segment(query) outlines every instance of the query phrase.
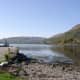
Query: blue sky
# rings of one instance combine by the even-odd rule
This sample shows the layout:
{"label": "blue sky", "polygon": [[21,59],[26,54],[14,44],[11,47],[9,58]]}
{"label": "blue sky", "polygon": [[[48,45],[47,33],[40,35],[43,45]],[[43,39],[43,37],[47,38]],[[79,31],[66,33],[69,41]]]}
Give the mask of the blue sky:
{"label": "blue sky", "polygon": [[49,37],[54,35],[60,33],[64,32],[70,29],[75,25],[80,23],[80,0],[0,0],[0,38],[8,37],[19,36],[36,36]]}

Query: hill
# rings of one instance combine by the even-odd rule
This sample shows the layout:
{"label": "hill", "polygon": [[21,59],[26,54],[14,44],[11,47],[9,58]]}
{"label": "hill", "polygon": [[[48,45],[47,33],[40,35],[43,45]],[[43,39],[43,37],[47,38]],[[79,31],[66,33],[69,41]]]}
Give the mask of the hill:
{"label": "hill", "polygon": [[75,26],[70,30],[64,33],[59,34],[55,36],[49,38],[48,41],[53,44],[73,44],[71,43],[76,44],[80,43],[80,24],[78,24]]}
{"label": "hill", "polygon": [[43,44],[44,43],[44,39],[46,38],[38,37],[13,37],[9,38],[5,38],[0,40],[0,43],[4,43],[6,39],[7,42],[13,44],[11,43],[15,44],[13,43],[20,44]]}

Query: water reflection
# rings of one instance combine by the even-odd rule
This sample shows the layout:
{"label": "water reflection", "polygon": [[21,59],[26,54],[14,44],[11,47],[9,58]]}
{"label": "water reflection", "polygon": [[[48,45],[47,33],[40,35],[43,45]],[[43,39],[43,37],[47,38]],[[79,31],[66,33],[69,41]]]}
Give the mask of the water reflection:
{"label": "water reflection", "polygon": [[53,45],[39,44],[9,44],[12,46],[18,47],[20,51],[20,53],[22,53],[28,57],[33,58],[35,58],[42,61],[42,62],[53,63],[72,63],[72,60],[65,56],[63,55],[65,54],[60,54],[59,52],[55,52],[55,49],[54,51],[50,49],[53,47],[55,48],[57,46]]}
{"label": "water reflection", "polygon": [[62,53],[71,58],[72,60],[73,58],[74,63],[78,65],[80,65],[80,46],[78,45],[76,45],[72,46],[74,45],[70,45],[68,46],[63,46],[53,47],[52,50],[57,52]]}

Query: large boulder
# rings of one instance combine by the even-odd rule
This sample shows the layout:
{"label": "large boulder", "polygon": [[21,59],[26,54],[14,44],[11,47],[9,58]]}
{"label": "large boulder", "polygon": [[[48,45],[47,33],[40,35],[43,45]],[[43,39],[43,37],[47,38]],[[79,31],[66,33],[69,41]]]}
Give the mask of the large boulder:
{"label": "large boulder", "polygon": [[11,58],[15,56],[16,56],[17,52],[18,54],[18,49],[15,47],[0,47],[0,61],[4,61],[6,57],[7,58]]}

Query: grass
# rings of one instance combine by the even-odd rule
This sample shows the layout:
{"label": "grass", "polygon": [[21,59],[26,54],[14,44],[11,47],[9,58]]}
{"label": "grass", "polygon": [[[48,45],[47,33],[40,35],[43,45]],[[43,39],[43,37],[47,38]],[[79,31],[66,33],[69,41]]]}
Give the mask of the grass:
{"label": "grass", "polygon": [[5,72],[1,72],[0,75],[0,80],[23,80],[18,77],[16,77],[10,74]]}

